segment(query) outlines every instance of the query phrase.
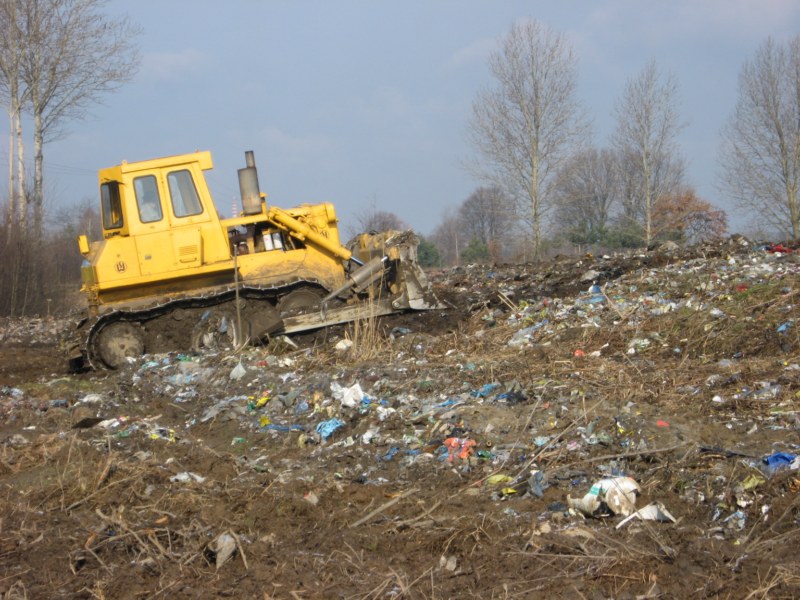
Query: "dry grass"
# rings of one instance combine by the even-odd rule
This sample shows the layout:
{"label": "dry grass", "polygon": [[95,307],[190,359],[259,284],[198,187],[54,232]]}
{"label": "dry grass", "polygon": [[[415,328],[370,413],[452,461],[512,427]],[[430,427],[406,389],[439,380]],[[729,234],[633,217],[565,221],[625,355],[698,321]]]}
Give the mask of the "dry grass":
{"label": "dry grass", "polygon": [[383,354],[386,347],[386,340],[379,327],[378,318],[374,314],[374,304],[371,298],[364,303],[364,316],[358,318],[348,325],[344,338],[352,342],[352,346],[348,353],[348,359],[358,362],[364,362],[372,360]]}

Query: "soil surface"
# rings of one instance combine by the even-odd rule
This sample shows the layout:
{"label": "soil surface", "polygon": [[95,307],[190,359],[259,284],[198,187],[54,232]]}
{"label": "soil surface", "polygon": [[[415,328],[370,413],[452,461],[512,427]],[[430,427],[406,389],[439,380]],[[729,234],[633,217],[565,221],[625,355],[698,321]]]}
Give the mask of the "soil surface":
{"label": "soil surface", "polygon": [[[800,598],[800,460],[800,376],[797,254],[733,238],[719,243],[607,257],[561,257],[543,264],[474,266],[430,273],[437,294],[447,308],[334,328],[233,353],[148,354],[120,370],[68,374],[59,347],[59,333],[69,322],[13,319],[0,322],[0,598],[277,598]],[[602,479],[605,494],[589,492]]]}

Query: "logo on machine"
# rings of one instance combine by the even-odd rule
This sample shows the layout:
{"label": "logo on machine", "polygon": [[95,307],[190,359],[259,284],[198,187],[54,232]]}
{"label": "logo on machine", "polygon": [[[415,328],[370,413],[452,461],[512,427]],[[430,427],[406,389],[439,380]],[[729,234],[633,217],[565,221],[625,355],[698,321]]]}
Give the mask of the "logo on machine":
{"label": "logo on machine", "polygon": [[116,270],[121,273],[125,271],[126,271],[127,267],[126,263],[124,261],[120,261],[116,263]]}

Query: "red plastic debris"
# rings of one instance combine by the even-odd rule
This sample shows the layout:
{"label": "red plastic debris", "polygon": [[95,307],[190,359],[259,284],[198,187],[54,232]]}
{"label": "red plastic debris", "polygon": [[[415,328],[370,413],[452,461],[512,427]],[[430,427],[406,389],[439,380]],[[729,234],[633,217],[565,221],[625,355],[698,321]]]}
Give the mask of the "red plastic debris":
{"label": "red plastic debris", "polygon": [[451,437],[444,440],[444,444],[448,449],[448,458],[449,462],[453,462],[457,456],[460,459],[466,459],[471,456],[477,443],[475,440],[455,437]]}
{"label": "red plastic debris", "polygon": [[770,245],[766,247],[766,250],[771,253],[782,253],[786,254],[794,252],[793,250],[783,244],[779,243],[779,244]]}

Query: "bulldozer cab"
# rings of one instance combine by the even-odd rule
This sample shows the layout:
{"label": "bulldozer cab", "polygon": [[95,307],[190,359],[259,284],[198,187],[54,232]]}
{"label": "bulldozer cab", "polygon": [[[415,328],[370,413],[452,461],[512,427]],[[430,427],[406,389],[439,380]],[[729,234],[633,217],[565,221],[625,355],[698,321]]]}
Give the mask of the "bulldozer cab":
{"label": "bulldozer cab", "polygon": [[126,163],[100,171],[101,205],[104,238],[137,234],[157,229],[159,225],[173,227],[189,226],[211,221],[218,223],[218,218],[202,173],[212,167],[209,152],[200,152],[193,154],[133,163]]}
{"label": "bulldozer cab", "polygon": [[103,239],[88,251],[92,268],[85,273],[87,282],[96,282],[98,293],[111,294],[111,290],[123,286],[131,288],[169,279],[195,269],[229,269],[229,266],[214,266],[231,259],[227,237],[222,228],[203,174],[205,170],[212,168],[210,152],[188,154],[132,163],[123,163],[100,171],[99,176]]}

